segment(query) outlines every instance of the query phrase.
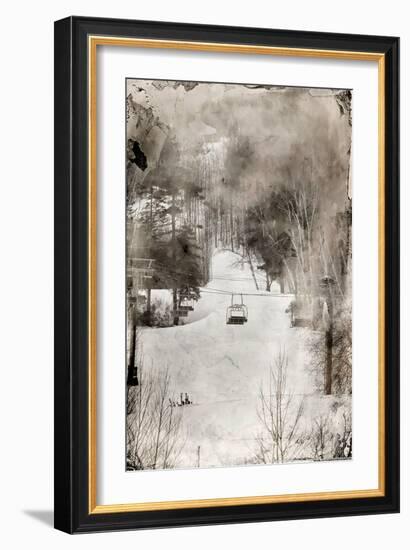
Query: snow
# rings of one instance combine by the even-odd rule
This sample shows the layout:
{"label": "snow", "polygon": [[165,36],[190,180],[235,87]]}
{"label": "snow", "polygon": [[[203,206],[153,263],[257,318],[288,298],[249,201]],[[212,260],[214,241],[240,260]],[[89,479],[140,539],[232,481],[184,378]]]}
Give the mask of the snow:
{"label": "snow", "polygon": [[[290,328],[289,316],[285,311],[294,295],[280,295],[278,287],[273,284],[270,293],[256,288],[249,265],[238,265],[238,255],[225,250],[216,250],[213,256],[212,268],[213,278],[204,288],[200,299],[184,321],[185,325],[163,328],[145,328],[142,335],[144,359],[148,365],[152,363],[158,367],[168,367],[172,378],[175,398],[179,398],[180,392],[187,392],[193,404],[180,407],[187,439],[177,467],[188,468],[195,467],[197,460],[197,449],[200,445],[200,467],[208,467],[241,464],[252,458],[259,422],[257,416],[258,393],[262,382],[266,381],[275,355],[280,350],[286,350],[289,359],[288,372],[288,387],[297,398],[305,396],[307,411],[324,407],[327,400],[314,394],[313,381],[307,366],[304,346],[308,329],[300,328]],[[226,325],[226,309],[231,303],[231,294],[213,293],[212,289],[229,292],[253,294],[243,298],[248,310],[248,322],[242,325]],[[258,280],[263,282],[263,278],[257,273]]]}

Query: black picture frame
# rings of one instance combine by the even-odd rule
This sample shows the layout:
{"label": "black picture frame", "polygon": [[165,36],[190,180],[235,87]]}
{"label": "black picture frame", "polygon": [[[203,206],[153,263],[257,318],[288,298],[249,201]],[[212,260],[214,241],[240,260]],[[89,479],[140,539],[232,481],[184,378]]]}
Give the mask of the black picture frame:
{"label": "black picture frame", "polygon": [[[55,489],[55,527],[68,533],[281,520],[399,512],[399,325],[400,321],[399,280],[399,39],[394,37],[368,36],[159,22],[105,19],[87,17],[69,17],[55,23],[55,384]],[[385,63],[385,140],[385,224],[384,231],[385,253],[385,355],[384,359],[385,393],[384,421],[385,425],[385,488],[383,497],[353,498],[186,508],[162,510],[90,513],[89,498],[89,334],[88,329],[89,307],[89,249],[88,136],[88,57],[87,40],[90,35],[231,44],[353,52],[375,52],[383,55]]]}

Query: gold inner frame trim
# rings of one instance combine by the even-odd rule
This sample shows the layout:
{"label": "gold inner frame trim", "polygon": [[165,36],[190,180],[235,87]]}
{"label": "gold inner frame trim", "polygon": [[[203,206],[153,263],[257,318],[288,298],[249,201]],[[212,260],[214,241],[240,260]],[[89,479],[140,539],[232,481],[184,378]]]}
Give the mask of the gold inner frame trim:
{"label": "gold inner frame trim", "polygon": [[[385,229],[385,57],[383,53],[341,51],[216,43],[147,39],[140,39],[106,36],[90,36],[88,38],[88,112],[89,141],[88,170],[89,225],[88,232],[89,256],[88,260],[89,284],[89,311],[88,324],[89,346],[88,368],[89,390],[88,456],[89,460],[88,507],[90,514],[96,514],[213,507],[235,506],[256,504],[317,501],[325,500],[381,497],[385,495]],[[97,233],[96,229],[97,217],[96,195],[97,191],[97,109],[97,46],[111,46],[198,51],[297,57],[324,58],[343,60],[373,61],[378,63],[378,240],[378,295],[379,299],[378,340],[378,488],[373,489],[259,496],[133,503],[97,505],[97,345],[96,341],[97,305],[96,301],[97,275]]]}

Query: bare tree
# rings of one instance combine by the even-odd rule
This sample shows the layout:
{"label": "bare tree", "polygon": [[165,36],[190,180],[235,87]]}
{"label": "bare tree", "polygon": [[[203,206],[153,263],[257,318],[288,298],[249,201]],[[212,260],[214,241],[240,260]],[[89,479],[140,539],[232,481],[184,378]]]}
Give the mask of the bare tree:
{"label": "bare tree", "polygon": [[334,441],[333,458],[343,459],[352,457],[352,423],[351,412],[345,410],[342,415],[342,424],[340,432],[337,432]]}
{"label": "bare tree", "polygon": [[314,460],[323,460],[330,457],[332,450],[332,445],[333,436],[328,416],[321,415],[313,419],[309,441]]}
{"label": "bare tree", "polygon": [[274,463],[296,458],[304,438],[300,428],[300,422],[304,408],[303,399],[296,401],[293,393],[288,391],[287,378],[288,359],[285,351],[280,350],[274,360],[274,364],[270,368],[268,386],[261,385],[257,412],[260,423],[261,430],[257,437],[256,461],[263,463]]}
{"label": "bare tree", "polygon": [[171,386],[171,379],[168,369],[147,373],[145,366],[140,368],[139,386],[128,387],[127,412],[127,469],[131,470],[150,469],[163,469],[175,467],[177,460],[185,442],[182,430],[182,413],[174,405],[174,398]]}
{"label": "bare tree", "polygon": [[288,219],[289,227],[288,232],[296,258],[296,272],[297,286],[300,293],[306,297],[311,297],[314,293],[315,287],[317,282],[315,244],[319,211],[319,185],[304,176],[301,181],[296,182],[292,182],[284,200],[282,201],[281,206]]}
{"label": "bare tree", "polygon": [[[351,458],[352,454],[352,433],[351,414],[349,409],[336,400],[332,405],[327,415],[319,415],[312,420],[311,430],[308,439],[312,457],[315,460],[344,459]],[[338,412],[339,406],[341,408]]]}

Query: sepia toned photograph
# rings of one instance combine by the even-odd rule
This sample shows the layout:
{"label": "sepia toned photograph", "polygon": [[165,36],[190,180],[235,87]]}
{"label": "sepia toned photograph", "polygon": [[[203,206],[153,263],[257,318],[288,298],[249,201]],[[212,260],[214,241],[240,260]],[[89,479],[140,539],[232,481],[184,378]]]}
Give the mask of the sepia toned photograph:
{"label": "sepia toned photograph", "polygon": [[344,89],[307,88],[272,85],[131,79],[126,80],[125,106],[126,112],[126,321],[127,325],[126,404],[126,467],[127,471],[202,468],[344,460],[352,459],[352,185],[351,176],[352,90]]}
{"label": "sepia toned photograph", "polygon": [[400,185],[399,125],[400,37],[352,33],[348,26],[333,33],[308,28],[302,31],[229,25],[229,15],[223,25],[161,21],[69,16],[54,23],[55,126],[54,139],[54,270],[54,526],[65,533],[75,533],[230,524],[396,513],[400,512]]}

